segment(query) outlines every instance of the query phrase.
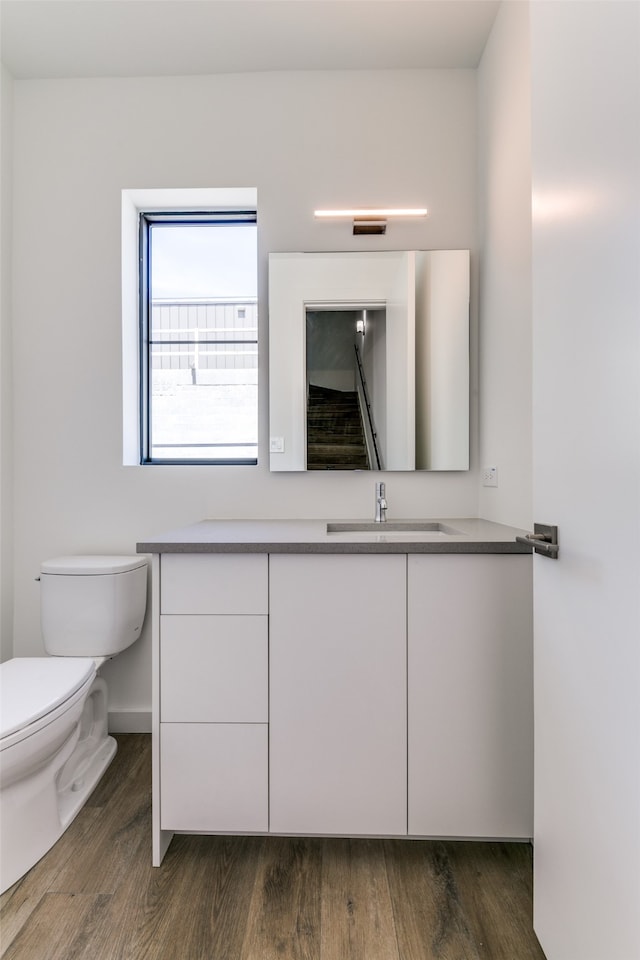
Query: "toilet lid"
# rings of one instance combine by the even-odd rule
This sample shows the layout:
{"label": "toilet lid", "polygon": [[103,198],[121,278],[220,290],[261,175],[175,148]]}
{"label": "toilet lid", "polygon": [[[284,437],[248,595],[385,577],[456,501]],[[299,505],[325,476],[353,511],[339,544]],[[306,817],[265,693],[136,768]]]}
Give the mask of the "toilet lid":
{"label": "toilet lid", "polygon": [[57,575],[107,575],[127,572],[147,565],[147,559],[143,556],[77,555],[75,556],[62,556],[43,561],[41,565],[41,573]]}
{"label": "toilet lid", "polygon": [[72,696],[95,672],[94,660],[87,658],[65,658],[45,657],[41,658],[16,658],[0,664],[0,736],[4,738],[43,717]]}

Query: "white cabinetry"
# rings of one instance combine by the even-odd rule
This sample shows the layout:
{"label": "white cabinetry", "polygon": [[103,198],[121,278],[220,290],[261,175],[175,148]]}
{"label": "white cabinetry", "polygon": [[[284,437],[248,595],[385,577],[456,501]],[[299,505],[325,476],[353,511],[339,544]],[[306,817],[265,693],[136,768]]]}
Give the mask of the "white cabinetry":
{"label": "white cabinetry", "polygon": [[174,831],[249,833],[522,838],[532,836],[532,577],[531,556],[478,554],[175,554],[155,558],[153,585],[154,661],[154,863],[159,864]]}
{"label": "white cabinetry", "polygon": [[532,836],[533,762],[532,614],[531,557],[514,555],[412,555],[408,556],[408,833],[415,836],[443,836],[519,838]]}
{"label": "white cabinetry", "polygon": [[270,828],[274,833],[406,835],[406,555],[277,555],[270,557]]}
{"label": "white cabinetry", "polygon": [[265,555],[164,555],[161,560],[160,645],[159,667],[160,719],[160,829],[167,831],[226,832],[267,832],[268,826],[268,561]]}

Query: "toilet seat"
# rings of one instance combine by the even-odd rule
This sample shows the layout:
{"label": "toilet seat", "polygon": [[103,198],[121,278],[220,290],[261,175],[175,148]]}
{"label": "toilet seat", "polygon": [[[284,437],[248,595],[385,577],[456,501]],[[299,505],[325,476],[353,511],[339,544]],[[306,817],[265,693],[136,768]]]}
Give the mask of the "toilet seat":
{"label": "toilet seat", "polygon": [[96,668],[92,658],[45,658],[16,658],[0,664],[0,733],[2,750],[16,743],[52,722],[85,695],[95,677]]}

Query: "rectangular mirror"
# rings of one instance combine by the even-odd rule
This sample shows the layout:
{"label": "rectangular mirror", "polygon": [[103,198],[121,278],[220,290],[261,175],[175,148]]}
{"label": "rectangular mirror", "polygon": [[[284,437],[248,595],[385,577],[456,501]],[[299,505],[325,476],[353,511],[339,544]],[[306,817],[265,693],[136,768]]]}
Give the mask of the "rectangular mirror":
{"label": "rectangular mirror", "polygon": [[338,253],[276,253],[269,256],[270,446],[271,471],[332,470],[465,470],[469,469],[469,250]]}

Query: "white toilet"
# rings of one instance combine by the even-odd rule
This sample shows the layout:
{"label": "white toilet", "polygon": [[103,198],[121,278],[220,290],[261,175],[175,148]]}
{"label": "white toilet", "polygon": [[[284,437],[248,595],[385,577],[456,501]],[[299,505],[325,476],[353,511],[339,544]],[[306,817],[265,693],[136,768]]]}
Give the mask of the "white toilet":
{"label": "white toilet", "polygon": [[101,665],[140,637],[146,609],[147,559],[140,556],[69,556],[46,561],[41,568],[41,621],[46,657],[12,659],[0,665],[0,894],[19,879],[54,845],[83,805],[116,753],[116,741],[107,733],[107,687],[97,671]]}

